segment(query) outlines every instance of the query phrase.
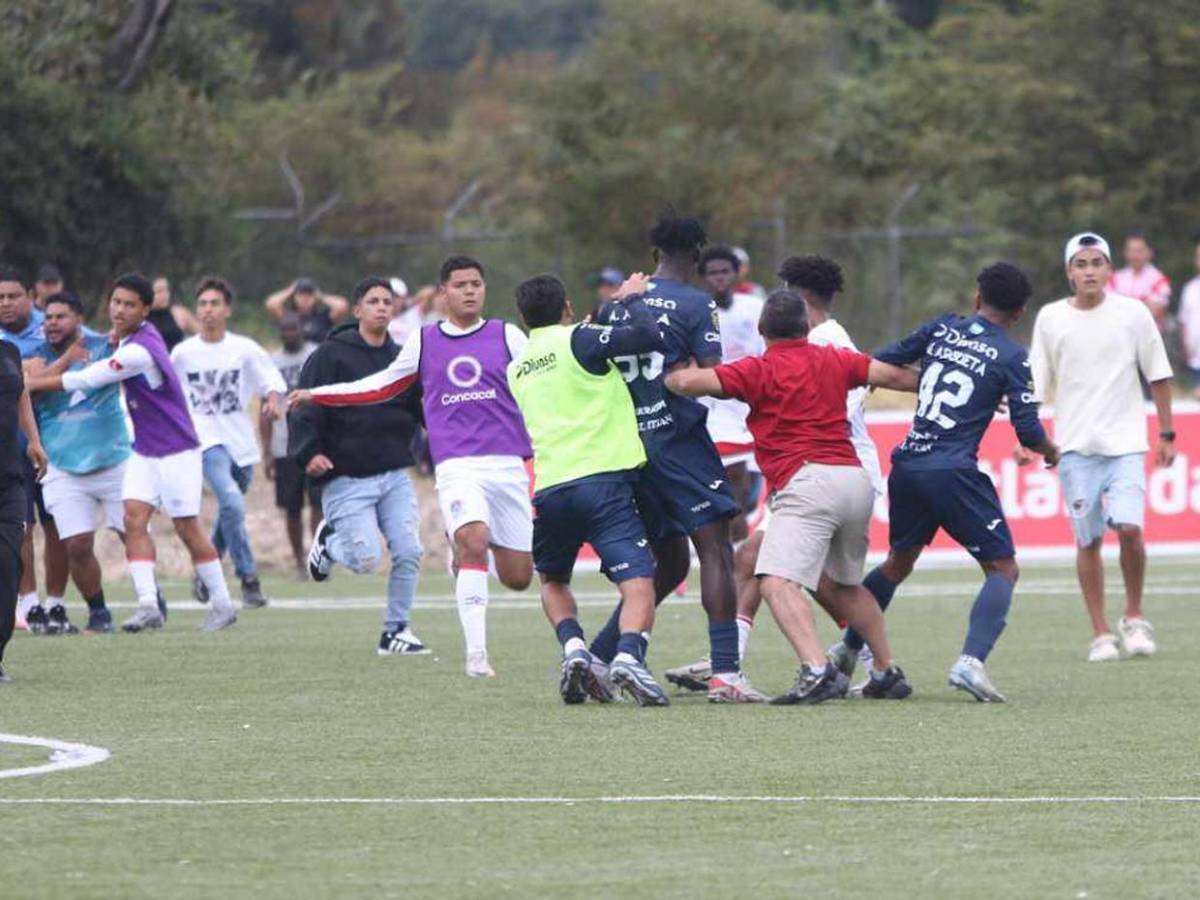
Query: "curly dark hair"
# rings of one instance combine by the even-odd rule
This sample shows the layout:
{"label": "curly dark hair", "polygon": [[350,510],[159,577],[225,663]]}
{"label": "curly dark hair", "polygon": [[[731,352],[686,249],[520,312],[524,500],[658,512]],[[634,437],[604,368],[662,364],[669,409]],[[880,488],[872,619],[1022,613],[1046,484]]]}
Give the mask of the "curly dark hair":
{"label": "curly dark hair", "polygon": [[707,234],[699,219],[692,217],[684,217],[669,213],[662,216],[649,233],[648,237],[652,246],[669,255],[697,252],[707,241]]}
{"label": "curly dark hair", "polygon": [[832,303],[835,295],[843,290],[844,282],[842,269],[835,261],[818,255],[788,257],[780,264],[777,274],[789,288],[799,288],[809,291],[827,303]]}
{"label": "curly dark hair", "polygon": [[704,275],[707,264],[713,260],[723,260],[729,262],[735,273],[739,270],[740,262],[737,256],[730,247],[722,245],[714,245],[705,249],[701,254],[698,263],[698,271],[700,275]]}
{"label": "curly dark hair", "polygon": [[983,269],[977,277],[977,283],[984,303],[993,308],[1005,312],[1013,312],[1024,308],[1032,295],[1033,290],[1027,275],[1018,267],[1008,262],[998,262]]}

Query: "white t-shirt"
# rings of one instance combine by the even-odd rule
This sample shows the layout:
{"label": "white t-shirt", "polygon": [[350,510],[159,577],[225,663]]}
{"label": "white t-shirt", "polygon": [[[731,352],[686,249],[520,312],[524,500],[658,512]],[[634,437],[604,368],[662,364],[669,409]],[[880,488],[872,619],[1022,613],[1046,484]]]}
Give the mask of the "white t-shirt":
{"label": "white t-shirt", "polygon": [[[850,426],[850,438],[862,466],[868,475],[877,496],[884,494],[884,483],[877,448],[869,434],[865,420],[864,404],[868,393],[867,388],[861,387],[849,391],[847,395],[847,416]],[[811,344],[841,348],[857,351],[858,349],[844,328],[834,319],[830,318],[816,326],[809,332],[808,339]]]}
{"label": "white t-shirt", "polygon": [[1193,369],[1200,369],[1200,275],[1189,281],[1183,288],[1178,315],[1178,319],[1183,331],[1183,340],[1188,366]]}
{"label": "white t-shirt", "polygon": [[[306,361],[319,345],[315,342],[307,341],[296,352],[288,352],[285,348],[271,354],[271,361],[280,373],[289,392],[297,387],[300,373]],[[271,445],[270,450],[273,458],[280,459],[288,456],[287,449],[288,432],[287,417],[283,416],[272,423]]]}
{"label": "white t-shirt", "polygon": [[264,349],[249,338],[229,332],[221,341],[209,342],[198,335],[179,342],[170,355],[177,372],[203,449],[223,445],[238,466],[254,465],[262,460],[253,422],[248,414],[250,397],[254,394],[286,393],[285,382]]}
{"label": "white t-shirt", "polygon": [[[758,331],[758,324],[763,306],[763,299],[747,293],[734,293],[728,310],[716,307],[721,335],[722,363],[731,363],[748,356],[761,355],[765,349],[764,341]],[[746,424],[750,406],[739,400],[706,398],[700,400],[708,408],[707,429],[714,443],[753,447],[753,439]]]}
{"label": "white t-shirt", "polygon": [[1141,301],[1108,292],[1103,302],[1087,311],[1073,306],[1069,297],[1042,307],[1035,322],[1030,358],[1037,400],[1054,405],[1054,439],[1062,451],[1101,456],[1115,456],[1148,451],[1146,416],[1138,371],[1150,382],[1170,378],[1172,373],[1162,338],[1150,312]]}

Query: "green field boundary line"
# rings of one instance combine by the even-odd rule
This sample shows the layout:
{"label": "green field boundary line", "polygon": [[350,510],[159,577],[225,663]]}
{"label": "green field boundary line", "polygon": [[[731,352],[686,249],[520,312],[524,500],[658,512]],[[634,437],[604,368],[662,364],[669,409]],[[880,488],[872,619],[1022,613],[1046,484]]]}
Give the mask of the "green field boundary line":
{"label": "green field boundary line", "polygon": [[431,797],[425,798],[383,797],[167,798],[114,797],[110,798],[0,798],[0,806],[52,805],[73,806],[148,806],[171,807],[302,806],[331,805],[364,806],[581,805],[657,804],[757,804],[780,805],[825,804],[845,805],[864,804],[905,805],[1049,805],[1084,804],[1107,805],[1130,804],[1200,804],[1200,795],[1114,796],[1059,796],[1043,795],[1000,797],[995,796],[811,795],[787,796],[679,794],[671,795],[572,797]]}

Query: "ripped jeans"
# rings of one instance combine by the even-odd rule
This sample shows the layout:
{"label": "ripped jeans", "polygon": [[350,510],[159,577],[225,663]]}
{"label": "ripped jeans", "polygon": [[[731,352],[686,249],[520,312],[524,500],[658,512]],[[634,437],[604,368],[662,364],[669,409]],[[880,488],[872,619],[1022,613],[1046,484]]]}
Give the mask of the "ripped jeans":
{"label": "ripped jeans", "polygon": [[328,553],[334,561],[359,574],[371,573],[383,557],[378,533],[383,532],[391,562],[387,593],[385,627],[389,630],[408,623],[417,585],[423,551],[419,535],[419,513],[413,486],[405,469],[397,469],[366,477],[338,476],[325,485],[322,496],[322,509],[325,520],[334,530],[327,544]]}

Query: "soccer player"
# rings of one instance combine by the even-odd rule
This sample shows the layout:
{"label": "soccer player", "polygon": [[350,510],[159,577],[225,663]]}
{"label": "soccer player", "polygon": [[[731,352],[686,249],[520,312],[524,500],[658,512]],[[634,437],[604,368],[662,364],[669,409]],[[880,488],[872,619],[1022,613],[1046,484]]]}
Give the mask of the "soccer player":
{"label": "soccer player", "polygon": [[[274,480],[276,506],[284,511],[287,534],[299,576],[307,579],[303,541],[302,513],[307,496],[310,509],[311,525],[308,533],[315,533],[320,512],[320,487],[307,476],[295,457],[288,454],[288,429],[286,415],[277,419],[270,415],[260,415],[260,434],[262,446],[268,450],[264,459],[264,471],[268,480]],[[299,319],[294,313],[287,313],[280,322],[278,331],[282,349],[270,356],[290,392],[297,388],[301,370],[318,345],[304,339]]]}
{"label": "soccer player", "polygon": [[[48,606],[62,605],[67,585],[67,567],[66,556],[52,517],[46,509],[41,485],[34,476],[33,468],[25,460],[26,521],[29,526],[25,531],[22,547],[22,572],[17,614],[17,626],[39,634],[47,633],[49,626],[48,615],[38,596],[36,570],[34,564],[33,526],[41,521],[44,537],[44,562]],[[44,339],[43,325],[44,313],[34,301],[34,295],[25,277],[15,270],[0,271],[0,339],[16,345],[23,359],[28,359]]]}
{"label": "soccer player", "polygon": [[137,611],[121,626],[128,634],[160,629],[164,624],[155,577],[155,546],[149,531],[149,521],[157,508],[163,508],[172,519],[175,532],[187,547],[196,573],[206,585],[213,606],[200,628],[210,633],[230,626],[237,620],[217,553],[199,523],[202,489],[202,463],[199,443],[178,378],[160,334],[147,320],[153,301],[152,285],[142,274],[130,273],[117,278],[110,293],[108,311],[119,346],[109,358],[95,361],[82,370],[29,379],[31,390],[89,393],[122,382],[134,437],[122,484],[127,560],[137,599]]}
{"label": "soccer player", "polygon": [[[810,329],[807,339],[811,344],[839,347],[857,352],[857,348],[846,331],[833,316],[833,304],[836,295],[842,291],[844,280],[841,268],[835,261],[819,256],[791,256],[782,262],[777,274],[788,288],[800,294],[807,304]],[[738,615],[739,659],[744,662],[753,626],[762,598],[755,572],[759,553],[770,516],[769,510],[764,519],[735,554],[735,573],[738,595]],[[867,393],[867,388],[856,388],[847,394],[847,417],[850,424],[850,438],[863,469],[867,473],[877,497],[883,494],[883,482],[877,449],[867,430],[863,406]],[[707,659],[665,672],[668,680],[690,690],[703,690],[710,672]],[[722,319],[722,341],[727,341],[725,323]],[[732,362],[741,357],[726,355],[725,362]],[[869,657],[869,650],[863,649],[863,657]],[[717,401],[731,404],[738,401]]]}
{"label": "soccer player", "polygon": [[[984,702],[1004,702],[1004,697],[991,682],[984,665],[1003,629],[1019,573],[1011,534],[992,480],[978,469],[978,444],[1005,399],[1020,445],[1044,457],[1048,466],[1058,463],[1059,452],[1039,422],[1027,352],[1008,335],[1022,316],[1033,290],[1020,268],[1000,261],[978,274],[975,316],[943,315],[923,325],[907,337],[875,354],[878,359],[898,365],[921,364],[918,406],[910,433],[893,452],[889,482],[890,533],[888,558],[863,581],[883,610],[887,609],[899,584],[910,575],[919,556],[941,527],[969,552],[984,571],[984,582],[971,608],[968,630],[961,653],[949,672],[949,684]],[[830,651],[830,658],[849,676],[864,641],[852,628]]]}
{"label": "soccer player", "polygon": [[[763,304],[762,299],[752,294],[734,292],[734,286],[738,277],[739,259],[729,247],[716,246],[704,249],[699,259],[699,272],[716,306],[721,344],[721,360],[730,363],[746,356],[761,354],[766,347],[757,331]],[[753,439],[746,425],[748,407],[739,401],[704,398],[704,405],[708,408],[707,429],[720,455],[727,477],[741,508],[740,512],[731,522],[731,535],[734,541],[744,540],[748,534],[746,519],[753,480],[749,465],[753,458]]]}
{"label": "soccer player", "polygon": [[[26,501],[18,430],[24,434],[26,441],[26,455],[39,476],[45,472],[47,461],[38,433],[28,389],[24,381],[21,357],[18,349],[10,342],[0,341],[0,684],[11,682],[11,678],[3,668],[4,651],[13,633],[21,568],[21,548],[24,530]],[[0,278],[0,292],[7,290],[8,279]]]}
{"label": "soccer player", "polygon": [[569,582],[581,544],[589,541],[600,557],[602,570],[621,592],[617,648],[608,673],[613,683],[643,706],[668,706],[668,698],[645,665],[646,644],[655,614],[654,561],[635,505],[634,484],[646,459],[631,398],[615,359],[662,351],[663,343],[651,313],[637,296],[647,287],[644,274],[627,279],[612,301],[622,310],[618,326],[573,325],[573,313],[562,284],[555,276],[540,275],[518,285],[516,302],[530,334],[527,346],[508,366],[507,377],[532,439],[536,484],[533,544],[543,608],[564,650],[559,693],[567,704],[583,703],[589,694],[602,703],[612,699],[605,683],[594,673]]}
{"label": "soccer player", "polygon": [[797,292],[780,289],[767,297],[759,327],[767,345],[766,354],[711,368],[690,367],[672,372],[665,381],[670,390],[691,396],[736,397],[750,405],[749,426],[755,438],[755,454],[770,489],[772,518],[755,568],[764,595],[776,619],[803,664],[795,686],[771,702],[778,704],[814,704],[845,696],[849,678],[827,661],[816,631],[809,594],[813,594],[836,617],[844,618],[866,634],[874,656],[870,681],[862,696],[881,699],[902,699],[912,693],[901,669],[893,663],[882,613],[861,584],[875,493],[850,441],[845,399],[849,390],[869,384],[911,391],[917,385],[914,373],[852,351],[809,343],[807,305]]}
{"label": "soccer player", "polygon": [[356,380],[385,370],[399,351],[386,332],[395,300],[389,281],[373,275],[360,281],[353,290],[353,314],[356,321],[336,328],[309,358],[301,373],[299,388],[288,397],[290,405],[300,407],[289,418],[289,455],[295,456],[307,475],[322,484],[323,521],[318,525],[308,558],[309,575],[318,582],[327,579],[335,562],[363,575],[372,571],[381,558],[379,532],[383,533],[391,557],[384,625],[376,651],[379,656],[418,655],[430,652],[411,628],[410,617],[420,572],[422,552],[419,533],[420,517],[415,493],[407,469],[413,465],[412,443],[420,411],[417,391],[399,393],[372,409],[329,407],[311,404],[313,388]]}
{"label": "soccer player", "polygon": [[[218,517],[211,539],[220,557],[228,549],[241,585],[243,607],[256,609],[266,605],[246,527],[244,496],[250,485],[253,466],[262,459],[248,407],[252,394],[261,396],[265,416],[277,417],[288,388],[264,348],[248,337],[227,331],[234,298],[231,286],[219,276],[206,276],[199,283],[196,296],[196,314],[201,333],[178,344],[170,357],[183,386],[201,444],[204,479],[218,501]],[[206,583],[197,576],[193,582],[193,594],[200,603],[207,602]]]}
{"label": "soccer player", "polygon": [[1101,236],[1087,231],[1069,239],[1065,252],[1066,274],[1074,294],[1042,307],[1035,322],[1030,357],[1038,400],[1054,403],[1055,436],[1063,455],[1058,471],[1077,544],[1076,570],[1094,634],[1088,653],[1089,662],[1119,660],[1118,640],[1109,627],[1105,612],[1104,579],[1101,546],[1106,526],[1115,529],[1120,543],[1120,562],[1125,588],[1125,613],[1118,623],[1120,645],[1128,656],[1151,655],[1156,651],[1153,628],[1142,612],[1146,559],[1143,532],[1146,485],[1145,456],[1149,449],[1139,375],[1147,380],[1157,413],[1159,431],[1154,461],[1160,466],[1171,466],[1176,454],[1171,402],[1171,368],[1160,333],[1148,308],[1138,300],[1105,290],[1112,270],[1109,246]]}
{"label": "soccer player", "polygon": [[[106,606],[100,565],[93,548],[97,506],[101,507],[109,527],[124,537],[122,487],[130,443],[118,383],[87,393],[48,392],[36,395],[34,407],[50,466],[42,482],[46,507],[53,516],[66,551],[70,573],[88,608],[87,633],[107,633],[113,630],[111,613]],[[110,358],[114,349],[107,336],[84,331],[82,303],[72,293],[58,293],[48,298],[45,305],[45,340],[32,355],[46,364],[37,374],[38,378],[83,369],[87,362]],[[65,606],[57,603],[47,610],[47,633],[72,633],[76,630],[67,617]]]}
{"label": "soccer player", "polygon": [[[694,399],[668,392],[663,379],[674,368],[694,360],[703,367],[711,367],[721,360],[721,339],[716,304],[708,295],[688,283],[707,238],[698,219],[666,215],[649,232],[657,267],[643,298],[663,333],[664,349],[615,357],[632,397],[648,461],[639,478],[637,500],[657,562],[656,595],[660,603],[686,576],[689,564],[689,536],[700,560],[701,600],[708,617],[712,675],[708,696],[711,702],[761,702],[765,697],[752,689],[739,671],[731,521],[740,511],[716,449],[706,429],[707,409]],[[603,678],[603,665],[614,658],[621,610],[619,605],[589,649],[598,663],[597,676]],[[611,304],[601,309],[598,320],[602,324],[620,324],[629,314],[626,304]]]}
{"label": "soccer player", "polygon": [[525,590],[532,580],[532,523],[528,476],[524,460],[533,455],[528,436],[506,377],[507,364],[522,353],[527,339],[518,327],[498,319],[485,319],[486,282],[482,263],[470,257],[452,256],[441,265],[439,284],[446,301],[447,321],[424,326],[411,337],[386,370],[351,383],[324,385],[300,396],[323,406],[344,406],[387,401],[419,382],[422,388],[424,416],[435,473],[439,504],[454,553],[457,605],[466,646],[466,673],[473,677],[493,677],[486,646],[486,613],[488,602],[488,552],[492,553],[500,582],[514,590]]}

